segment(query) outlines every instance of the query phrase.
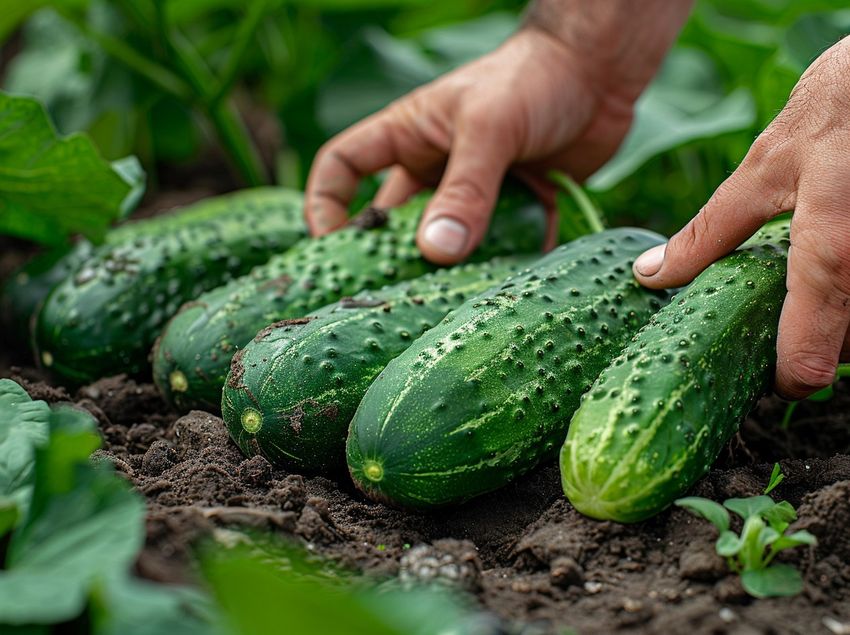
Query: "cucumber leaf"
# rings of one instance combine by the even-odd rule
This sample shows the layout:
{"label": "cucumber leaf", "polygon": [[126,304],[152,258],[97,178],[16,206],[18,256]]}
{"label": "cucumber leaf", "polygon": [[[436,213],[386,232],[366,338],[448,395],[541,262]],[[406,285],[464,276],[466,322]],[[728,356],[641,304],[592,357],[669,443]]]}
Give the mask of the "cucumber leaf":
{"label": "cucumber leaf", "polygon": [[744,588],[750,595],[759,598],[793,596],[801,592],[803,588],[803,581],[799,572],[790,565],[782,564],[776,564],[763,569],[747,570],[741,573],[741,581]]}
{"label": "cucumber leaf", "polygon": [[113,220],[119,218],[125,199],[133,190],[118,171],[101,157],[89,138],[81,133],[59,138],[41,103],[34,99],[0,92],[0,232],[52,245],[64,244],[70,235],[81,233],[97,243]]}
{"label": "cucumber leaf", "polygon": [[791,504],[786,501],[782,501],[766,509],[761,514],[771,527],[778,532],[782,533],[797,517],[796,512]]}
{"label": "cucumber leaf", "polygon": [[51,410],[43,401],[32,401],[25,391],[12,380],[0,380],[0,538],[11,532],[5,552],[0,551],[0,626],[19,629],[11,632],[48,632],[48,625],[74,620],[87,606],[95,635],[149,635],[176,632],[192,635],[209,632],[209,623],[215,623],[205,597],[199,592],[180,587],[165,587],[134,579],[128,574],[144,539],[144,504],[123,480],[114,475],[108,463],[91,464],[89,454],[101,444],[94,421],[90,414],[66,406]]}
{"label": "cucumber leaf", "polygon": [[746,520],[753,516],[763,514],[766,510],[775,506],[774,502],[770,497],[762,495],[743,498],[731,498],[724,501],[723,506],[729,510],[739,515],[742,519]]}
{"label": "cucumber leaf", "polygon": [[713,524],[718,530],[722,534],[728,530],[730,525],[730,518],[726,509],[716,502],[709,499],[698,497],[686,497],[675,500],[674,504],[704,518]]}
{"label": "cucumber leaf", "polygon": [[801,530],[788,535],[781,536],[772,545],[774,552],[775,552],[803,545],[814,546],[818,543],[816,537],[807,531]]}
{"label": "cucumber leaf", "polygon": [[737,555],[741,549],[742,545],[742,542],[738,535],[729,530],[725,530],[717,540],[715,546],[717,554],[723,557],[729,557]]}
{"label": "cucumber leaf", "polygon": [[103,467],[91,467],[88,456],[100,443],[90,415],[68,408],[49,412],[50,440],[35,451],[34,485],[29,513],[11,536],[4,569],[0,573],[0,614],[5,622],[13,624],[49,624],[74,618],[82,612],[90,589],[95,580],[112,571],[127,571],[142,543],[143,529],[141,521],[143,505],[124,483]]}
{"label": "cucumber leaf", "polygon": [[14,507],[22,514],[26,513],[32,492],[33,464],[35,447],[47,441],[50,410],[44,401],[32,401],[26,391],[13,381],[6,379],[0,379],[0,500],[7,502],[3,509]]}

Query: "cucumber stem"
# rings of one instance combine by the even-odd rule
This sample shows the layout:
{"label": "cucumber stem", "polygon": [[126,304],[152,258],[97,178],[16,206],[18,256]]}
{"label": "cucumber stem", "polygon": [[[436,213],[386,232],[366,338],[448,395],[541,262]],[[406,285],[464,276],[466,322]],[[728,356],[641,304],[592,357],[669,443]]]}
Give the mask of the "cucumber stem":
{"label": "cucumber stem", "polygon": [[579,184],[571,177],[565,173],[557,171],[552,171],[547,175],[550,179],[562,188],[573,197],[576,203],[592,233],[602,232],[605,228],[603,220],[604,216],[602,212],[599,208],[590,198]]}

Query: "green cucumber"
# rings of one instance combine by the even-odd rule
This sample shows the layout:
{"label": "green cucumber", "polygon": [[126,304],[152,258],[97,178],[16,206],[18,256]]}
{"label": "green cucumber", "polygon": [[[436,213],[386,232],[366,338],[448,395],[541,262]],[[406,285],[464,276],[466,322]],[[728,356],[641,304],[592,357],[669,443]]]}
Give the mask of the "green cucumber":
{"label": "green cucumber", "polygon": [[59,248],[39,253],[13,272],[0,291],[0,315],[11,341],[30,344],[34,319],[42,303],[53,288],[70,275],[90,256],[93,250],[93,245],[84,239],[71,246],[63,249]]}
{"label": "green cucumber", "polygon": [[663,242],[663,237],[639,229],[614,229],[594,234],[563,245],[506,283],[464,303],[387,365],[366,393],[352,421],[347,444],[348,467],[357,486],[372,498],[408,507],[425,508],[458,503],[504,485],[541,462],[554,457],[563,440],[570,416],[600,370],[665,301],[668,294],[647,291],[636,283],[631,272],[632,261],[645,250]]}
{"label": "green cucumber", "polygon": [[405,350],[420,335],[467,299],[501,282],[531,259],[506,258],[446,269],[375,291],[367,291],[331,304],[306,318],[286,321],[263,329],[252,342],[234,356],[222,395],[222,413],[231,435],[246,455],[261,454],[274,463],[295,469],[323,472],[345,465],[345,441],[349,423],[359,403],[372,381],[390,360]]}
{"label": "green cucumber", "polygon": [[590,517],[627,522],[640,521],[661,511],[706,473],[743,418],[769,386],[774,363],[778,320],[785,292],[787,224],[765,229],[753,242],[710,266],[653,318],[597,380],[573,418],[560,458],[563,488],[575,508]]}
{"label": "green cucumber", "polygon": [[[415,238],[419,219],[430,197],[422,194],[389,213],[374,208],[360,215],[346,228],[320,238],[306,241],[247,275],[200,297],[185,307],[169,322],[154,350],[154,380],[165,398],[182,411],[194,408],[216,411],[221,407],[221,394],[233,354],[252,339],[259,330],[274,322],[301,317],[347,295],[420,276],[437,268],[420,257]],[[540,249],[543,240],[545,220],[542,209],[526,191],[502,195],[497,206],[490,232],[473,256],[477,260],[485,260],[494,256]]]}
{"label": "green cucumber", "polygon": [[[85,240],[80,240],[72,246],[43,252],[35,256],[12,274],[0,293],[0,315],[16,341],[30,341],[34,316],[51,290],[80,267],[92,254],[95,248],[91,243]],[[210,197],[155,217],[129,221],[110,229],[105,236],[104,244],[115,245],[142,235],[151,236],[164,235],[181,228],[228,215],[245,204],[267,206],[288,205],[292,197],[291,191],[283,188],[263,187],[220,196]]]}
{"label": "green cucumber", "polygon": [[38,356],[43,365],[70,381],[85,382],[116,373],[138,374],[148,368],[147,355],[156,336],[168,318],[185,302],[265,261],[275,253],[287,248],[306,235],[302,212],[302,195],[294,190],[265,189],[258,191],[250,190],[223,198],[184,217],[165,218],[148,231],[137,233],[128,228],[126,239],[97,248],[75,273],[64,280],[51,291],[39,313],[34,337]]}

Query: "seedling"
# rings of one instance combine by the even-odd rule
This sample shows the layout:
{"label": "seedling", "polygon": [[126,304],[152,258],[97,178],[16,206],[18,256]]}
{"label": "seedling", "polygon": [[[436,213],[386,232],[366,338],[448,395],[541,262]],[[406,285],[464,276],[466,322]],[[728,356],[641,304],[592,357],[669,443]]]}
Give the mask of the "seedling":
{"label": "seedling", "polygon": [[[805,530],[785,533],[789,526],[797,517],[796,511],[787,501],[775,502],[766,494],[774,489],[785,478],[777,463],[763,495],[744,498],[729,498],[721,505],[714,501],[699,497],[687,497],[676,500],[675,504],[711,522],[720,534],[715,544],[716,552],[727,560],[729,568],[740,575],[742,584],[747,593],[758,598],[796,595],[803,590],[803,581],[799,571],[790,565],[773,563],[774,558],[781,551],[803,545],[816,545],[816,537]],[[740,536],[730,529],[730,510],[744,520]]]}

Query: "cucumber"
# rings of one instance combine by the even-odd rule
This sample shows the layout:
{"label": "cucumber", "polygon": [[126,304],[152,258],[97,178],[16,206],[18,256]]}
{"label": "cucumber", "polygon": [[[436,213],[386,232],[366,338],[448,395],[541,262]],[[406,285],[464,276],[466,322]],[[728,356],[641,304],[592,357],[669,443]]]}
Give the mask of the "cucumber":
{"label": "cucumber", "polygon": [[[95,248],[89,241],[79,240],[74,245],[39,253],[12,274],[0,293],[0,314],[15,341],[29,342],[32,335],[33,318],[50,291],[79,268],[92,254]],[[292,197],[291,190],[272,187],[263,187],[204,199],[198,202],[155,217],[129,221],[110,229],[105,236],[104,244],[115,245],[142,235],[151,236],[167,234],[181,228],[228,215],[244,204],[265,206],[288,205]]]}
{"label": "cucumber", "polygon": [[[280,320],[299,318],[347,295],[420,276],[437,268],[421,257],[415,242],[416,227],[430,195],[420,195],[390,213],[372,208],[359,215],[349,227],[317,239],[305,241],[243,277],[202,296],[195,302],[185,307],[169,322],[154,350],[154,380],[166,400],[182,411],[194,408],[216,411],[221,407],[221,394],[233,354],[252,339],[260,329]],[[545,220],[543,210],[526,191],[504,194],[498,203],[489,235],[472,257],[484,261],[494,256],[540,249],[543,240]]]}
{"label": "cucumber", "polygon": [[532,259],[508,258],[446,269],[375,291],[367,291],[327,306],[307,318],[285,321],[262,330],[253,341],[234,355],[222,396],[222,413],[231,435],[245,455],[262,454],[272,462],[294,469],[323,472],[345,465],[345,441],[349,423],[359,403],[372,381],[390,360],[406,349],[415,339],[465,300],[499,283]]}
{"label": "cucumber", "polygon": [[570,416],[600,370],[665,301],[668,294],[646,291],[635,282],[630,269],[633,260],[645,250],[664,241],[660,235],[629,228],[604,231],[563,245],[506,283],[464,303],[387,365],[366,393],[351,423],[347,445],[348,468],[357,486],[371,498],[402,506],[425,508],[457,503],[500,487],[545,460],[554,458],[563,439]]}
{"label": "cucumber", "polygon": [[[195,211],[191,222],[182,217],[166,218],[147,231],[136,233],[130,229],[126,239],[99,248],[72,274],[51,291],[39,313],[35,333],[36,353],[43,365],[70,381],[83,382],[118,373],[138,374],[148,368],[147,355],[156,336],[168,318],[185,302],[265,261],[273,254],[287,248],[306,235],[302,212],[302,195],[294,190],[266,189],[259,191],[248,191],[223,198],[211,206]],[[220,205],[218,213],[210,211]]]}
{"label": "cucumber", "polygon": [[90,256],[93,250],[93,245],[84,239],[65,249],[59,248],[39,253],[13,272],[4,285],[0,294],[0,315],[11,341],[30,345],[34,318],[44,300],[52,289],[69,276]]}
{"label": "cucumber", "polygon": [[774,365],[778,319],[785,292],[787,224],[765,229],[754,242],[710,266],[663,308],[599,377],[573,418],[560,457],[563,491],[578,511],[594,518],[633,522],[648,518],[668,506],[707,471],[746,415],[770,384]]}

